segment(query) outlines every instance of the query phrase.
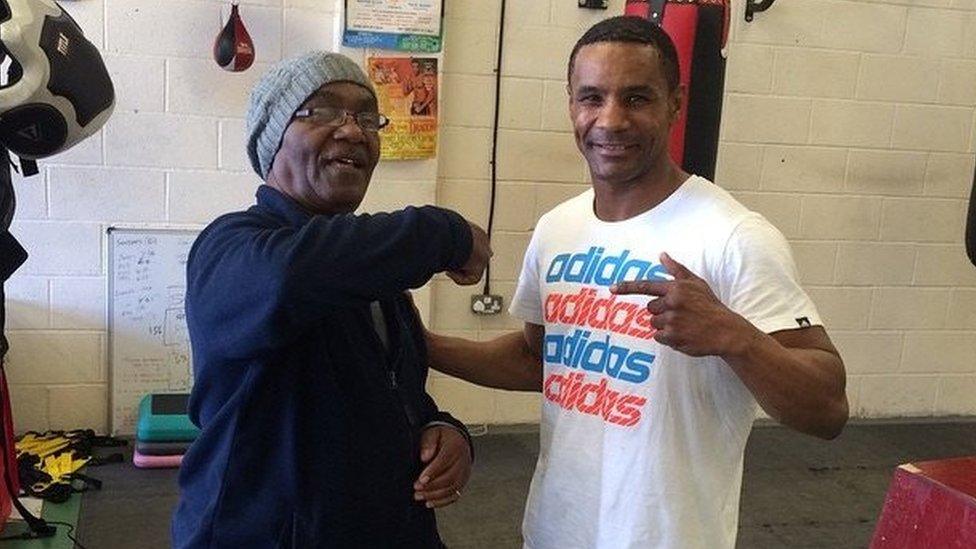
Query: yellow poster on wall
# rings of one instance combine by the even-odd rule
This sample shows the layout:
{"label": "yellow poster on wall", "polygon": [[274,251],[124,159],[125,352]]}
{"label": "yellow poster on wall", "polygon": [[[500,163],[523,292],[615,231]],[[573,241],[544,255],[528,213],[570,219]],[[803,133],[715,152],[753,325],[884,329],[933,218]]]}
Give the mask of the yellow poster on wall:
{"label": "yellow poster on wall", "polygon": [[438,90],[437,59],[425,57],[370,57],[368,61],[368,74],[377,92],[379,111],[390,119],[390,124],[381,131],[381,160],[427,159],[436,157],[438,118]]}

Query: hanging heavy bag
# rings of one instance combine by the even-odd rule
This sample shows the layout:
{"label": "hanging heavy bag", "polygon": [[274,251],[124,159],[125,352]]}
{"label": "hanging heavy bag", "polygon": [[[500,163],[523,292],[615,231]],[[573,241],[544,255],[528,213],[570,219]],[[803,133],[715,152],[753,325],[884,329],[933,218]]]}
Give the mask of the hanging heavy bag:
{"label": "hanging heavy bag", "polygon": [[965,237],[965,245],[968,256],[973,265],[976,266],[976,173],[974,175],[973,185],[969,201],[967,221]]}
{"label": "hanging heavy bag", "polygon": [[728,0],[627,0],[624,14],[646,18],[662,27],[674,42],[679,58],[679,81],[686,88],[680,116],[671,131],[669,147],[673,159],[686,171],[713,180],[717,156],[726,64],[724,50],[728,36],[730,9]]}
{"label": "hanging heavy bag", "polygon": [[27,176],[33,171],[33,160],[62,152],[95,133],[110,116],[114,105],[114,88],[99,52],[85,37],[79,25],[53,0],[0,0],[0,55],[10,59],[5,83],[0,89],[0,145],[28,162],[23,166]]}
{"label": "hanging heavy bag", "polygon": [[238,5],[234,3],[231,8],[231,14],[227,22],[215,40],[213,54],[217,63],[221,68],[233,72],[243,71],[250,67],[254,60],[254,46],[250,36],[245,27],[239,13]]}
{"label": "hanging heavy bag", "polygon": [[7,517],[11,503],[28,523],[31,535],[38,537],[54,535],[55,529],[27,511],[16,498],[19,491],[8,390],[2,362],[7,350],[7,341],[3,334],[4,319],[3,284],[27,258],[27,253],[8,230],[14,213],[15,202],[10,170],[10,153],[20,157],[20,168],[24,176],[37,174],[36,160],[64,151],[95,133],[110,118],[114,105],[114,87],[99,52],[86,38],[77,23],[53,0],[0,0],[0,59],[7,68],[0,81],[0,475],[0,527]]}

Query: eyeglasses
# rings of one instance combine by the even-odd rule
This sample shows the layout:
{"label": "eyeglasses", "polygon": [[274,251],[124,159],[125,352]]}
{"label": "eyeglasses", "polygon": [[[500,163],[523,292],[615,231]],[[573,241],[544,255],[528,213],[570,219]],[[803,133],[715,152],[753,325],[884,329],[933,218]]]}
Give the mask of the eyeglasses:
{"label": "eyeglasses", "polygon": [[348,117],[352,118],[363,131],[375,132],[387,126],[390,121],[385,115],[369,111],[355,113],[347,110],[335,107],[315,107],[317,108],[300,109],[294,113],[293,118],[300,119],[305,119],[309,122],[317,125],[338,127],[344,125]]}

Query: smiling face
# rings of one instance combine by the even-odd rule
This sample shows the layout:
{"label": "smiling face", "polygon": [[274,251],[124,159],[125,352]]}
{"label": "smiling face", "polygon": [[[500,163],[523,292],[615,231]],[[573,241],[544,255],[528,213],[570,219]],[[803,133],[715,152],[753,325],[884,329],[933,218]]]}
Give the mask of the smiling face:
{"label": "smiling face", "polygon": [[[380,149],[378,133],[362,130],[351,116],[346,116],[341,126],[317,123],[313,118],[294,118],[287,127],[267,179],[268,183],[296,201],[312,214],[327,214],[348,213],[357,209],[364,197],[373,171],[379,159]],[[338,82],[324,85],[311,95],[299,109],[312,109],[322,107],[335,107],[354,113],[369,111],[377,112],[376,98],[364,87],[349,82]]]}
{"label": "smiling face", "polygon": [[681,89],[668,86],[658,50],[651,45],[620,42],[599,42],[581,47],[575,59],[569,84],[570,112],[578,148],[587,160],[594,183],[615,185],[641,182],[652,178],[657,171],[666,169],[670,162],[668,147],[670,129],[677,117],[681,102]]}

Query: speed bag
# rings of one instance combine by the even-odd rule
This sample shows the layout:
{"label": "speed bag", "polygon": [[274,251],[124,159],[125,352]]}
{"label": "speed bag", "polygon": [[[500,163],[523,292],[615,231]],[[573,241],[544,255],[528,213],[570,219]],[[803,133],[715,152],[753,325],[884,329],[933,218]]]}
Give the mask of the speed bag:
{"label": "speed bag", "polygon": [[730,12],[729,0],[626,0],[625,15],[643,17],[661,26],[674,42],[679,61],[679,81],[686,89],[678,119],[671,131],[669,146],[672,158],[686,171],[714,181],[723,98],[726,61],[724,49],[727,42]]}
{"label": "speed bag", "polygon": [[236,3],[232,5],[230,17],[214,42],[213,55],[215,60],[220,67],[231,72],[237,72],[244,71],[252,65],[255,57],[255,52],[253,42],[240,16],[238,5]]}

